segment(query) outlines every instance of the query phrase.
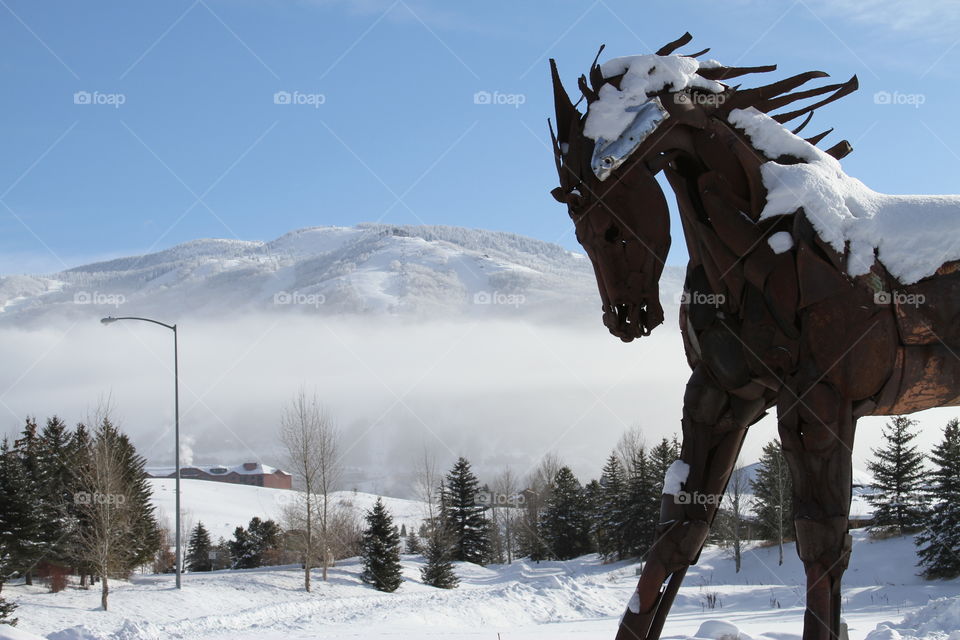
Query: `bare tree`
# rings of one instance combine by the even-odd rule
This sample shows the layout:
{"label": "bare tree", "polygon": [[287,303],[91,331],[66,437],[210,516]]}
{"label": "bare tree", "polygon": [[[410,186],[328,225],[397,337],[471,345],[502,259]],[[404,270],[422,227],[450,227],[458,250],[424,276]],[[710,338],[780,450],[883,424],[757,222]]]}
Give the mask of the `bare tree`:
{"label": "bare tree", "polygon": [[737,463],[729,479],[724,500],[725,508],[718,510],[716,523],[717,535],[722,544],[727,545],[735,562],[736,573],[741,570],[743,529],[746,523],[746,493],[749,488],[749,480],[742,464]]}
{"label": "bare tree", "polygon": [[504,469],[494,480],[492,491],[491,512],[500,537],[503,541],[503,549],[508,564],[512,564],[513,554],[516,547],[516,522],[520,514],[520,505],[519,484],[516,477],[510,469]]}
{"label": "bare tree", "polygon": [[615,451],[624,469],[628,474],[632,472],[637,462],[638,456],[645,452],[645,440],[640,425],[633,425],[622,434],[615,447]]}
{"label": "bare tree", "polygon": [[439,496],[442,478],[438,471],[435,457],[425,446],[418,462],[415,477],[415,491],[417,496],[424,505],[424,516],[428,529],[429,539],[435,539],[441,532],[441,523],[439,523]]}
{"label": "bare tree", "polygon": [[80,489],[74,496],[83,524],[78,530],[79,555],[87,565],[91,566],[101,581],[101,605],[104,611],[108,609],[109,577],[126,574],[125,547],[132,530],[133,518],[127,499],[131,479],[127,477],[128,468],[123,457],[123,450],[119,445],[119,433],[111,424],[108,417],[104,417],[98,426],[86,457],[85,464],[77,470]]}
{"label": "bare tree", "polygon": [[304,580],[305,589],[309,592],[311,588],[311,570],[314,558],[319,554],[322,568],[322,577],[325,582],[331,561],[330,536],[330,495],[337,488],[342,472],[342,466],[338,453],[339,433],[328,413],[318,401],[316,394],[309,396],[302,387],[283,412],[281,423],[280,438],[286,449],[288,470],[296,479],[302,491],[299,502],[304,528],[303,540]]}

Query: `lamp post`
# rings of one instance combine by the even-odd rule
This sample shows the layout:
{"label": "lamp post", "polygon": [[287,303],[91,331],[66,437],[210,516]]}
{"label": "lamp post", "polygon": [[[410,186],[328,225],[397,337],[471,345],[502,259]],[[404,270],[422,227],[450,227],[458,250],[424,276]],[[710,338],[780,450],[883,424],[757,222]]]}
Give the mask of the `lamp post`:
{"label": "lamp post", "polygon": [[141,317],[114,317],[110,316],[101,319],[101,324],[108,325],[121,320],[135,320],[153,323],[172,330],[174,339],[174,391],[175,413],[175,526],[176,564],[175,569],[177,590],[181,588],[181,566],[182,562],[181,539],[180,479],[179,412],[177,328],[176,324],[170,325],[153,319]]}

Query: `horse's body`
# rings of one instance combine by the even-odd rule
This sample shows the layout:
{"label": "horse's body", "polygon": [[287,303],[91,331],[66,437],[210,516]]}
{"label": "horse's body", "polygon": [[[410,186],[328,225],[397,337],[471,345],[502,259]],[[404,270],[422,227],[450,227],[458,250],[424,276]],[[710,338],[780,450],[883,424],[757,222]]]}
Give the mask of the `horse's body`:
{"label": "horse's body", "polygon": [[[687,359],[693,371],[684,396],[680,474],[686,494],[722,496],[749,426],[776,406],[781,441],[793,476],[797,548],[808,578],[803,640],[827,640],[840,636],[840,582],[849,558],[848,516],[851,494],[851,458],[856,420],[865,415],[895,415],[960,403],[960,244],[944,237],[877,239],[898,211],[927,212],[931,227],[960,224],[960,199],[880,195],[842,174],[837,161],[851,150],[845,141],[824,152],[814,148],[822,135],[803,142],[780,124],[856,89],[856,80],[809,91],[788,93],[820,73],[812,72],[753,90],[732,89],[717,81],[770,68],[734,69],[670,54],[689,40],[688,35],[649,56],[615,60],[591,69],[592,89],[582,77],[580,85],[591,110],[583,117],[569,101],[553,65],[557,108],[556,155],[561,184],[553,195],[568,206],[580,240],[594,265],[603,302],[604,324],[625,342],[648,333],[663,320],[656,288],[670,241],[667,207],[654,175],[662,169],[676,197],[689,256],[680,323]],[[618,640],[658,639],[670,606],[688,566],[696,562],[720,500],[678,500],[664,494],[659,528],[634,597],[622,620]],[[833,95],[809,107],[771,118],[764,113],[830,90]],[[936,243],[937,255],[919,254],[926,240]]]}

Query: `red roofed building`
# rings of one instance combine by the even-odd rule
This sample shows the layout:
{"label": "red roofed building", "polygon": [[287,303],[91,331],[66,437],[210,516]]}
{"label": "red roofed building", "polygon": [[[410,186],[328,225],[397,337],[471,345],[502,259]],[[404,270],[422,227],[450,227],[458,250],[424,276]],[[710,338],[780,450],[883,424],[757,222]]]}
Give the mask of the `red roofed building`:
{"label": "red roofed building", "polygon": [[[182,479],[198,479],[280,489],[292,489],[292,476],[284,471],[254,462],[246,462],[241,465],[231,466],[182,466],[180,473]],[[175,468],[146,468],[149,477],[158,478],[175,478]]]}

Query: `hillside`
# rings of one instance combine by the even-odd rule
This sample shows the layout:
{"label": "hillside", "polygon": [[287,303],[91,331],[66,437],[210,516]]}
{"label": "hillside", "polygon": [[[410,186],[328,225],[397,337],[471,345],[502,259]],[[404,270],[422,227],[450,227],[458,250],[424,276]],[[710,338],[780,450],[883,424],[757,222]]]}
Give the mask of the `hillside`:
{"label": "hillside", "polygon": [[[118,315],[120,311],[135,309],[138,316],[159,312],[167,318],[214,317],[250,312],[338,314],[342,313],[435,315],[440,314],[542,314],[562,308],[568,313],[595,312],[599,301],[591,266],[584,255],[570,252],[557,245],[509,233],[440,226],[402,226],[363,224],[353,227],[316,227],[297,230],[268,242],[210,239],[196,240],[161,251],[86,265],[47,275],[13,275],[0,278],[0,322],[22,323],[54,317],[72,319],[95,315]],[[681,270],[669,268],[665,277],[665,303],[670,304],[681,285]]]}
{"label": "hillside", "polygon": [[[252,517],[281,519],[284,506],[292,503],[296,496],[292,491],[199,480],[185,480],[181,479],[181,504],[185,526],[202,521],[214,540],[221,536],[230,540],[237,525],[246,527]],[[383,501],[393,516],[397,526],[406,525],[407,529],[418,528],[425,512],[422,503],[412,500],[384,497]],[[148,480],[153,490],[153,502],[162,518],[171,525],[175,512],[175,480],[153,478]],[[333,506],[352,510],[357,518],[362,518],[366,511],[370,509],[378,496],[362,492],[340,491],[331,495],[331,502]]]}

